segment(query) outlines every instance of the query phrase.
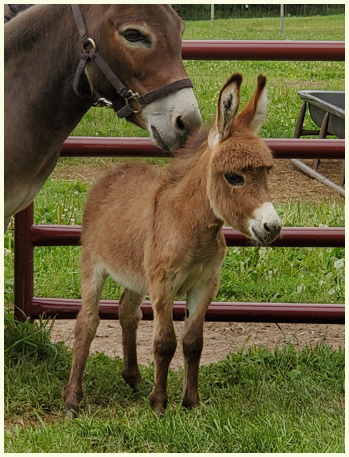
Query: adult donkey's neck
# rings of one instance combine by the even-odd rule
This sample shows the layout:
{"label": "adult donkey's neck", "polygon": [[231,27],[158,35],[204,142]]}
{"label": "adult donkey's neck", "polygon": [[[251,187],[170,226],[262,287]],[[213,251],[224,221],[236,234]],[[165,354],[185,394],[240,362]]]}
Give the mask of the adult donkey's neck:
{"label": "adult donkey's neck", "polygon": [[34,198],[52,171],[58,160],[63,143],[81,119],[90,106],[90,102],[80,98],[74,93],[72,84],[80,56],[79,36],[74,21],[70,5],[37,5],[20,14],[5,25],[5,84],[4,88],[5,110],[5,157],[4,161],[5,183],[5,227],[10,215],[25,208]]}
{"label": "adult donkey's neck", "polygon": [[16,96],[12,100],[21,100],[19,106],[11,105],[11,110],[6,110],[6,115],[26,116],[29,122],[35,123],[39,135],[51,135],[63,141],[78,123],[83,115],[92,104],[76,96],[72,88],[73,79],[79,60],[80,46],[78,35],[70,5],[39,5],[29,9],[5,26],[5,95],[10,94],[12,90],[16,90]]}

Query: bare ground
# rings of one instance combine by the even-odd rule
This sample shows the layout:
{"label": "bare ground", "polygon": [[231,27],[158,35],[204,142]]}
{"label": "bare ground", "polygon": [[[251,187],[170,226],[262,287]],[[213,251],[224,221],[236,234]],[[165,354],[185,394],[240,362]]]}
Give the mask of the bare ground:
{"label": "bare ground", "polygon": [[[345,346],[345,338],[344,325],[302,324],[235,323],[206,322],[204,330],[205,342],[201,360],[201,364],[207,364],[221,360],[230,352],[234,352],[244,347],[249,347],[253,345],[262,345],[271,349],[282,346],[290,342],[301,348],[312,346],[323,341],[337,349]],[[277,160],[270,181],[270,191],[274,201],[282,203],[290,201],[308,201],[319,202],[323,200],[336,200],[343,201],[343,199],[331,189],[301,173],[296,171],[289,160]],[[122,357],[121,330],[119,322],[107,320],[100,323],[97,333],[91,347],[91,353],[103,352],[112,357]],[[153,323],[149,321],[142,321],[139,326],[138,337],[138,356],[140,364],[147,364],[152,362],[152,335]],[[65,169],[57,168],[52,177],[56,178],[75,179],[76,177],[85,182],[92,182],[101,171],[101,167],[81,166]],[[67,320],[57,320],[54,325],[52,333],[53,341],[64,341],[71,347],[73,343],[73,330],[75,321]],[[342,161],[332,161],[322,160],[320,164],[318,171],[338,184]],[[175,369],[182,365],[182,357],[179,345],[171,365]],[[175,322],[175,330],[179,342],[183,322]],[[313,161],[305,161],[308,165]]]}

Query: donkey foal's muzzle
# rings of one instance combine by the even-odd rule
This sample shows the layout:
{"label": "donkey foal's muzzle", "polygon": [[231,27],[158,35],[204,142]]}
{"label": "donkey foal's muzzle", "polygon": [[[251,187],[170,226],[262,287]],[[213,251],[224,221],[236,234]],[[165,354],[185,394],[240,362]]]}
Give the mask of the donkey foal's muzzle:
{"label": "donkey foal's muzzle", "polygon": [[260,208],[255,210],[252,217],[249,222],[249,227],[250,233],[252,238],[258,242],[264,244],[270,244],[277,238],[281,231],[282,226],[281,221],[274,207],[271,202],[264,203]]}

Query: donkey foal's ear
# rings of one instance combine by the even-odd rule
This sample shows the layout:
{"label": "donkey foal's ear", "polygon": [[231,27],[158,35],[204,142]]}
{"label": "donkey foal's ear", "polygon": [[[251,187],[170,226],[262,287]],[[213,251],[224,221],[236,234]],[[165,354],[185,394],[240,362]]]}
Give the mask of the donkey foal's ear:
{"label": "donkey foal's ear", "polygon": [[242,111],[237,120],[237,124],[250,130],[253,134],[257,134],[262,126],[267,114],[267,100],[266,79],[264,75],[258,75],[257,88],[254,96]]}
{"label": "donkey foal's ear", "polygon": [[267,91],[265,86],[266,84],[266,79],[264,75],[259,75],[258,78],[257,89],[255,97],[256,97],[255,102],[255,114],[253,119],[249,126],[251,131],[257,134],[262,126],[267,114]]}
{"label": "donkey foal's ear", "polygon": [[231,124],[233,121],[238,109],[240,97],[240,88],[242,80],[242,75],[237,73],[232,75],[222,89],[219,97],[215,121],[209,133],[208,142],[211,150],[221,141],[228,137]]}

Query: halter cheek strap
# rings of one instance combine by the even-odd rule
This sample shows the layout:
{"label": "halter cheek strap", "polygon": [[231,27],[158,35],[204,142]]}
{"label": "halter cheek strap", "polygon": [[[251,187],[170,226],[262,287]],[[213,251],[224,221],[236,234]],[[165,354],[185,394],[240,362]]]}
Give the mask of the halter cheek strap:
{"label": "halter cheek strap", "polygon": [[[94,96],[92,86],[90,95],[83,94],[79,89],[80,80],[85,71],[87,63],[90,61],[94,62],[117,92],[117,94],[125,100],[125,106],[116,112],[119,118],[127,117],[132,114],[136,114],[140,112],[144,106],[178,91],[184,88],[193,88],[193,82],[188,78],[177,81],[142,95],[140,95],[127,88],[106,62],[96,50],[96,46],[93,40],[88,37],[88,33],[80,10],[79,5],[71,5],[74,17],[80,36],[83,47],[81,58],[74,77],[73,88],[76,94],[80,97],[91,101],[96,105],[100,104],[106,106],[114,108],[113,103],[103,98]],[[132,106],[130,101],[134,101]],[[134,103],[139,106],[134,107]]]}

